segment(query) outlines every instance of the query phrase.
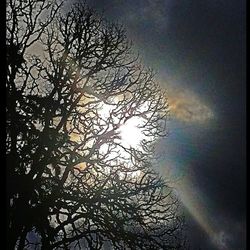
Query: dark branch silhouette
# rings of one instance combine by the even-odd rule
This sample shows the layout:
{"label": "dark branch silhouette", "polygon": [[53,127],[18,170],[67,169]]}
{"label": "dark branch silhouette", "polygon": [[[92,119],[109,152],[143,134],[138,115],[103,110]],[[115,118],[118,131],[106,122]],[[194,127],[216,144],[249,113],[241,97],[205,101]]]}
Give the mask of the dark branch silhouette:
{"label": "dark branch silhouette", "polygon": [[[178,201],[173,192],[152,168],[155,140],[166,133],[166,120],[168,116],[168,108],[164,94],[158,85],[154,82],[152,70],[143,67],[132,51],[131,46],[122,27],[115,24],[109,24],[84,4],[76,4],[67,12],[61,3],[56,1],[18,0],[9,0],[7,4],[7,82],[6,86],[7,98],[6,145],[7,161],[8,227],[8,249],[101,249],[107,244],[115,249],[179,249],[183,246],[182,235],[182,219],[178,212]],[[138,119],[138,128],[143,135],[139,146],[123,142],[121,129],[133,119]]]}

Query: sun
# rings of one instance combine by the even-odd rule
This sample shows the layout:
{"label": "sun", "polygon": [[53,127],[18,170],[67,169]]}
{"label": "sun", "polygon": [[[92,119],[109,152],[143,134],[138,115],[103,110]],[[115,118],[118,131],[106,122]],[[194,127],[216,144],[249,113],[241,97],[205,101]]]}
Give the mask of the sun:
{"label": "sun", "polygon": [[140,128],[140,124],[141,126],[143,122],[143,119],[139,117],[133,117],[129,119],[121,126],[120,125],[119,131],[121,139],[121,142],[124,146],[129,147],[137,148],[140,144],[143,139],[145,139],[145,135],[143,133],[142,128]]}
{"label": "sun", "polygon": [[145,124],[146,120],[146,116],[140,116],[140,113],[144,113],[148,106],[148,104],[147,103],[137,108],[137,114],[133,116],[133,114],[130,118],[126,118],[125,121],[120,120],[119,118],[112,114],[116,113],[115,110],[117,107],[116,105],[112,105],[102,104],[99,108],[98,112],[99,116],[103,119],[103,123],[104,127],[109,126],[107,121],[111,118],[113,124],[119,124],[117,131],[118,135],[120,138],[120,142],[121,146],[128,148],[132,147],[133,148],[139,148],[141,144],[142,140],[148,140],[147,136],[143,133],[143,124]]}
{"label": "sun", "polygon": [[[146,102],[133,110],[133,114],[127,107],[120,107],[115,103],[108,104],[104,102],[100,102],[95,108],[97,120],[95,124],[93,124],[92,128],[96,134],[104,138],[98,149],[98,152],[109,164],[108,168],[104,167],[103,171],[109,172],[112,168],[109,166],[115,166],[120,164],[127,167],[126,174],[128,174],[132,177],[140,177],[141,171],[134,168],[134,161],[133,160],[134,154],[131,155],[132,150],[137,150],[144,153],[145,148],[142,142],[146,142],[153,141],[152,136],[145,133],[148,130],[147,125],[148,121],[152,115],[149,110],[150,103]],[[87,167],[85,163],[80,163],[75,166],[75,170],[84,171]],[[81,142],[81,135],[72,133],[72,140]],[[91,149],[93,141],[90,141],[88,145]],[[118,174],[122,177],[124,175],[122,172]]]}

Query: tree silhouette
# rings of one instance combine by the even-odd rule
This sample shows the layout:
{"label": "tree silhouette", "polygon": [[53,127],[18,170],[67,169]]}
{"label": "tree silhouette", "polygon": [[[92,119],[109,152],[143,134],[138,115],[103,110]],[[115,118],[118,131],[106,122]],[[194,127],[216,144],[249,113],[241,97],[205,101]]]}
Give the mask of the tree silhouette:
{"label": "tree silhouette", "polygon": [[[108,23],[84,4],[74,4],[69,11],[59,2],[54,1],[20,0],[8,0],[7,5],[7,75],[6,93],[7,97],[6,118],[7,187],[8,209],[8,249],[101,249],[107,245],[117,249],[178,249],[182,247],[182,220],[178,213],[178,202],[173,192],[152,168],[154,153],[154,143],[157,137],[165,135],[168,108],[164,94],[154,80],[152,71],[142,66],[139,59],[134,55],[124,30],[120,25]],[[137,144],[132,144],[124,138],[132,132],[132,126],[141,137]],[[129,126],[131,122],[137,125]]]}

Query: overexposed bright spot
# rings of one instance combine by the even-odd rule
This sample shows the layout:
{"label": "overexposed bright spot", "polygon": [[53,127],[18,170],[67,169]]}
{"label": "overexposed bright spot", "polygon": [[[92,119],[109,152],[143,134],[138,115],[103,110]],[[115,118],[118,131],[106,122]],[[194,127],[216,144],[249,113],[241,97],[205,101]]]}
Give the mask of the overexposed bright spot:
{"label": "overexposed bright spot", "polygon": [[133,117],[128,120],[121,126],[119,130],[122,144],[127,147],[132,147],[136,148],[140,143],[140,142],[147,137],[142,133],[142,128],[138,127],[143,124],[143,119],[139,117]]}
{"label": "overexposed bright spot", "polygon": [[[143,148],[141,144],[142,140],[148,141],[152,139],[152,137],[144,135],[145,128],[143,126],[147,123],[148,119],[147,115],[151,116],[150,112],[146,113],[149,106],[147,102],[136,109],[134,114],[130,114],[125,112],[131,112],[125,107],[121,111],[117,105],[118,104],[113,105],[101,104],[98,110],[98,113],[101,119],[102,120],[98,122],[103,125],[104,130],[108,127],[107,134],[112,130],[111,136],[115,135],[115,139],[101,145],[99,151],[105,156],[105,160],[109,161],[109,167],[103,169],[108,175],[110,170],[111,172],[110,166],[120,164],[126,166],[126,171],[122,170],[118,173],[120,178],[126,178],[126,176],[130,176],[132,178],[137,178],[141,175],[141,171],[133,166],[133,161],[131,158],[131,153],[126,149],[132,148],[137,149],[143,152]],[[119,112],[116,112],[118,108]]]}
{"label": "overexposed bright spot", "polygon": [[147,122],[147,116],[151,116],[149,111],[147,115],[147,112],[149,105],[146,101],[144,104],[138,107],[136,111],[136,115],[131,115],[130,119],[127,116],[126,111],[121,111],[116,114],[117,105],[110,105],[104,104],[100,105],[98,112],[100,116],[103,120],[100,124],[106,126],[110,126],[109,121],[110,118],[111,123],[120,125],[116,131],[120,139],[121,146],[128,148],[132,147],[137,148],[139,147],[142,140],[153,139],[147,137],[143,132],[144,128],[141,127]]}

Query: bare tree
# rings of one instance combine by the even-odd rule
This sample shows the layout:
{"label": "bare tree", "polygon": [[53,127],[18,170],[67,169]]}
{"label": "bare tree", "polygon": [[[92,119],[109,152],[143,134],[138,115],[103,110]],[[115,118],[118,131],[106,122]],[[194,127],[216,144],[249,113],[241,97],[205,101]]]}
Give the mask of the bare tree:
{"label": "bare tree", "polygon": [[152,168],[155,140],[166,133],[166,120],[168,116],[168,108],[164,94],[154,81],[152,70],[143,67],[138,59],[134,55],[123,28],[119,25],[109,23],[101,18],[84,4],[76,4],[67,12],[61,3],[56,1],[18,0],[8,0],[7,5],[7,112],[6,131],[8,215],[8,249],[102,249],[106,243],[114,249],[178,249],[182,247],[182,220],[178,213],[178,202],[173,192]]}

